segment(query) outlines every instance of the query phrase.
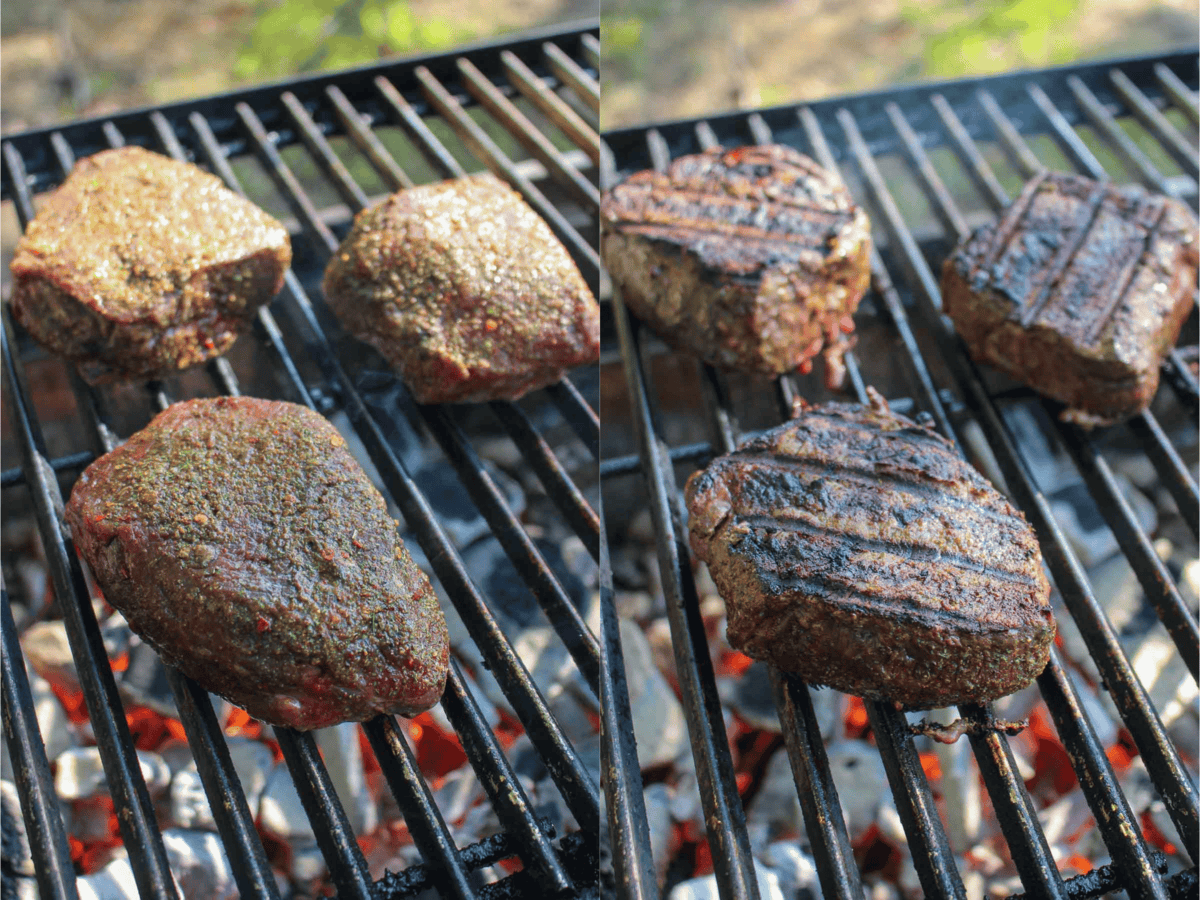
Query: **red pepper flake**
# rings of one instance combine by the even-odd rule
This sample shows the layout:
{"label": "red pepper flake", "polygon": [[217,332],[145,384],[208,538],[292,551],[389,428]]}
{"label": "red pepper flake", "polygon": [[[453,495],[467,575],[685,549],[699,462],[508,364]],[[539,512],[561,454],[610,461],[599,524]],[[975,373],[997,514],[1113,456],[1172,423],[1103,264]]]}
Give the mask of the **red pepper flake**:
{"label": "red pepper flake", "polygon": [[333,561],[336,555],[334,549],[327,547],[321,549],[320,554],[323,559],[327,561]]}
{"label": "red pepper flake", "polygon": [[798,370],[801,375],[806,375],[812,372],[813,366],[813,362],[811,358],[801,363]]}
{"label": "red pepper flake", "polygon": [[204,347],[209,350],[215,350],[215,343],[210,339],[206,338],[203,342]]}
{"label": "red pepper flake", "polygon": [[498,323],[493,319],[489,318],[485,320],[485,327],[488,332],[495,331],[498,327]]}
{"label": "red pepper flake", "polygon": [[360,542],[357,538],[352,538],[352,544],[358,549],[364,549],[365,545]]}
{"label": "red pepper flake", "polygon": [[93,520],[95,523],[99,523],[105,518],[105,514],[102,513],[95,516]]}
{"label": "red pepper flake", "polygon": [[257,617],[256,630],[260,634],[269,630],[271,626],[268,620],[261,616]]}

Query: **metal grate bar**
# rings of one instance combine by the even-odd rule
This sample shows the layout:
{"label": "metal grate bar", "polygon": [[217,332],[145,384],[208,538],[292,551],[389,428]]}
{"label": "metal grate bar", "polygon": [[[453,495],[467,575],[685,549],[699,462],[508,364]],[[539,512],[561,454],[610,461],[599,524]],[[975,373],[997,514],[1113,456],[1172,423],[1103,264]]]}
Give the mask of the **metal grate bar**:
{"label": "metal grate bar", "polygon": [[[49,460],[49,465],[52,471],[57,474],[75,472],[84,468],[95,459],[95,454],[89,451],[84,451]],[[19,466],[11,469],[4,470],[0,475],[0,488],[7,488],[25,483],[24,475]]]}
{"label": "metal grate bar", "polygon": [[[580,614],[514,515],[462,432],[444,408],[427,406],[420,407],[427,426],[441,447],[512,562],[532,591],[597,697],[599,693],[599,646]],[[257,120],[245,119],[257,146],[261,147],[272,168],[279,172],[281,187],[294,182],[285,164],[273,148]],[[317,146],[329,147],[313,126],[307,139]],[[325,246],[332,254],[338,247],[331,235]],[[309,216],[301,216],[305,226],[310,225]],[[312,204],[297,203],[298,210]],[[351,178],[342,168],[347,180]]]}
{"label": "metal grate bar", "polygon": [[6,589],[0,587],[0,637],[3,643],[0,659],[3,691],[0,710],[10,757],[16,764],[12,773],[17,788],[41,897],[65,900],[78,897],[70,851],[44,743],[34,711],[35,707]]}
{"label": "metal grate bar", "polygon": [[1197,159],[1194,143],[1188,141],[1122,70],[1115,68],[1109,73],[1112,85],[1127,107],[1162,145],[1169,155],[1192,177],[1200,179],[1200,164]]}
{"label": "metal grate bar", "polygon": [[[352,178],[345,165],[333,150],[317,125],[295,95],[290,92],[284,92],[280,99],[291,117],[306,148],[352,210],[363,208],[371,204],[368,197]],[[353,122],[357,116],[347,118]]]}
{"label": "metal grate bar", "polygon": [[582,205],[594,216],[599,211],[600,197],[596,186],[582,177],[580,173],[533,123],[489,80],[467,58],[459,59],[458,67],[466,88],[475,99],[522,144],[526,150],[542,162],[553,177]]}
{"label": "metal grate bar", "polygon": [[1200,110],[1197,105],[1197,97],[1167,65],[1158,62],[1154,67],[1155,76],[1163,90],[1175,106],[1189,118],[1194,126],[1200,126]]}
{"label": "metal grate bar", "polygon": [[892,125],[899,135],[911,162],[920,175],[921,182],[932,202],[934,211],[946,232],[955,235],[966,235],[969,230],[957,207],[943,182],[923,148],[920,138],[914,133],[897,104],[889,102],[885,108]]}
{"label": "metal grate bar", "polygon": [[457,99],[423,67],[416,70],[416,76],[422,85],[429,100],[463,142],[492,172],[512,185],[545,220],[555,235],[568,248],[594,290],[599,278],[599,257],[595,247],[583,240],[582,236],[527,178],[517,170],[511,161],[485,132],[470,118]]}
{"label": "metal grate bar", "polygon": [[994,128],[1006,155],[1017,170],[1027,173],[1035,172],[1041,168],[1041,163],[1022,139],[1017,129],[991,93],[984,88],[975,93],[977,99]]}
{"label": "metal grate bar", "polygon": [[1072,76],[1067,79],[1067,83],[1075,99],[1101,135],[1105,138],[1123,160],[1137,172],[1146,186],[1162,194],[1171,195],[1175,194],[1162,174],[1146,155],[1120,127],[1112,116],[1095,95],[1078,77]]}
{"label": "metal grate bar", "polygon": [[431,166],[444,178],[462,177],[466,175],[465,170],[433,134],[426,123],[388,80],[380,75],[374,82],[377,89],[398,122],[408,133]]}
{"label": "metal grate bar", "polygon": [[942,94],[934,94],[930,100],[951,139],[958,154],[966,160],[968,173],[983,195],[999,202],[999,198],[1005,196],[1005,192],[988,163],[982,155],[950,104]]}
{"label": "metal grate bar", "polygon": [[[21,375],[22,368],[12,351],[8,308],[4,309],[4,364],[14,430],[18,433],[23,472],[33,496],[39,530],[43,540],[52,581],[64,618],[67,634],[105,770],[109,774],[115,805],[127,808],[129,814],[118,817],[122,839],[131,850],[130,859],[142,896],[165,897],[177,896],[140,767],[104,649],[79,562],[58,518],[63,503],[56,480],[46,461],[45,444]],[[35,215],[22,157],[11,143],[5,142],[2,152],[14,193],[16,212],[23,229]]]}
{"label": "metal grate bar", "polygon": [[[1091,492],[1100,499],[1099,507],[1157,612],[1195,677],[1200,666],[1200,630],[1164,563],[1159,557],[1115,479],[1110,468],[1089,437],[1079,428],[1057,421],[1052,404],[1043,404],[1057,425],[1062,442],[1073,457]],[[917,165],[919,180],[935,207],[948,206],[944,216],[945,221],[961,223],[950,235],[960,242],[970,235],[953,200],[909,128],[897,130]],[[997,213],[1009,200],[1003,194],[992,205]]]}
{"label": "metal grate bar", "polygon": [[584,102],[598,120],[600,109],[600,91],[598,82],[587,72],[557,46],[546,41],[542,46],[546,61],[550,69],[562,82],[573,90],[576,96]]}
{"label": "metal grate bar", "polygon": [[1082,570],[1051,514],[1046,500],[1034,484],[1023,459],[961,343],[940,316],[940,295],[934,279],[901,217],[853,119],[847,111],[838,116],[872,198],[883,213],[881,220],[890,238],[900,246],[917,287],[929,327],[935,331],[943,348],[959,347],[958,352],[944,354],[954,376],[967,393],[1003,471],[1006,482],[1034,526],[1054,580],[1080,630],[1160,793],[1165,797],[1181,835],[1196,834],[1196,792],[1147,695],[1133,671],[1103,610],[1099,607]]}
{"label": "metal grate bar", "polygon": [[346,132],[358,148],[372,163],[375,167],[388,171],[390,181],[406,188],[414,186],[414,182],[400,169],[378,137],[371,128],[368,117],[358,112],[345,95],[337,86],[330,86],[325,92]]}
{"label": "metal grate bar", "polygon": [[544,389],[572,429],[594,459],[599,459],[600,425],[598,416],[582,396],[567,376],[558,382]]}
{"label": "metal grate bar", "polygon": [[583,149],[595,165],[600,165],[600,138],[596,131],[570,106],[541,79],[517,55],[506,52],[501,56],[508,81],[535,106],[564,134],[575,144]]}
{"label": "metal grate bar", "polygon": [[1053,135],[1071,161],[1079,167],[1088,171],[1095,178],[1102,178],[1102,168],[1094,155],[1040,86],[1031,82],[1026,85],[1027,92],[1038,107],[1051,127]]}
{"label": "metal grate bar", "polygon": [[518,405],[506,401],[494,401],[490,405],[493,412],[505,427],[511,438],[547,489],[547,493],[567,522],[584,543],[590,554],[598,563],[601,525],[599,517],[572,481],[551,448],[536,430],[529,418]]}

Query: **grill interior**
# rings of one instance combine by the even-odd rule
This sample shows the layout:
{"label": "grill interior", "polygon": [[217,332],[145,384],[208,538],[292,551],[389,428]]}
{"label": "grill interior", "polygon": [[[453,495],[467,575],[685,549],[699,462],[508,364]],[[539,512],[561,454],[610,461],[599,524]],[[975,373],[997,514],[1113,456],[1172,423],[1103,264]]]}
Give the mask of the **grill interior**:
{"label": "grill interior", "polygon": [[[1072,878],[1060,873],[1007,739],[994,731],[970,735],[970,747],[1027,896],[1076,898],[1123,890],[1131,897],[1195,896],[1199,836],[1195,783],[1122,646],[1038,479],[1040,459],[1017,420],[1034,421],[1048,443],[1068,454],[1194,683],[1200,654],[1196,615],[1121,491],[1111,461],[1117,452],[1141,456],[1173,499],[1193,541],[1197,535],[1196,434],[1195,311],[1164,367],[1163,383],[1152,409],[1120,427],[1089,433],[1057,421],[1057,406],[973,363],[940,309],[940,262],[972,228],[993,219],[1026,179],[1045,169],[1071,170],[1102,179],[1137,182],[1197,207],[1197,56],[1190,52],[876,93],[606,133],[602,185],[708,147],[772,142],[790,144],[840,174],[874,222],[873,286],[856,317],[859,349],[847,359],[847,394],[863,403],[872,384],[903,414],[923,414],[1014,501],[1036,529],[1052,582],[1060,631],[1071,619],[1170,816],[1185,867],[1169,876],[1127,800],[1081,701],[1076,669],[1057,648],[1036,685],[1081,785],[1112,864]],[[712,865],[722,898],[760,896],[688,546],[681,490],[687,475],[752,432],[786,420],[796,398],[831,399],[817,374],[768,380],[722,374],[669,351],[613,298],[605,309],[617,343],[601,365],[623,369],[624,389],[605,394],[601,469],[608,539],[622,533],[636,510],[621,498],[648,496],[671,641],[705,820]],[[824,896],[863,897],[865,885],[853,852],[809,691],[797,678],[771,670],[770,679],[807,834]],[[929,897],[967,897],[967,891],[905,716],[885,703],[866,702],[867,715],[923,891]],[[624,684],[618,677],[604,752],[612,782],[607,794],[618,878],[629,897],[657,896],[641,779]],[[605,653],[611,666],[623,671],[611,580],[604,596]],[[991,706],[961,706],[962,717],[984,725],[992,716]]]}
{"label": "grill interior", "polygon": [[[410,467],[414,444],[440,455],[518,574],[573,663],[585,707],[600,708],[600,644],[587,623],[591,593],[565,584],[475,445],[478,438],[509,440],[520,468],[535,475],[541,489],[525,491],[521,504],[542,502],[595,561],[599,559],[599,521],[592,500],[599,443],[595,372],[583,371],[524,400],[467,408],[417,407],[378,357],[342,333],[319,295],[320,274],[355,212],[402,187],[488,169],[513,186],[545,218],[597,291],[598,40],[595,23],[581,23],[457,52],[387,64],[6,137],[2,142],[2,188],[23,227],[35,213],[37,195],[58,185],[78,157],[131,142],[206,167],[290,226],[295,262],[282,291],[228,356],[167,382],[93,390],[37,349],[4,312],[4,396],[19,464],[3,471],[5,512],[28,506],[36,522],[140,896],[178,896],[79,561],[61,524],[61,504],[80,470],[173,401],[193,396],[242,393],[301,402],[334,418],[403,520],[405,542],[434,574],[450,617],[456,612],[476,651],[470,660],[455,660],[441,705],[502,826],[498,834],[459,848],[397,720],[383,715],[362,726],[423,862],[374,882],[311,734],[274,730],[339,897],[404,897],[433,887],[443,897],[596,896],[600,814],[595,744],[570,740],[545,698],[549,683],[536,683],[502,626],[494,597],[481,590],[441,506],[443,488],[420,482]],[[76,880],[6,589],[2,606],[4,724],[42,897],[76,897]],[[208,693],[172,670],[166,675],[242,896],[280,896]],[[564,836],[531,800],[474,698],[467,668],[489,670],[578,827]],[[65,422],[49,422],[44,384],[69,382],[74,408]],[[514,874],[483,884],[475,871],[503,860]]]}

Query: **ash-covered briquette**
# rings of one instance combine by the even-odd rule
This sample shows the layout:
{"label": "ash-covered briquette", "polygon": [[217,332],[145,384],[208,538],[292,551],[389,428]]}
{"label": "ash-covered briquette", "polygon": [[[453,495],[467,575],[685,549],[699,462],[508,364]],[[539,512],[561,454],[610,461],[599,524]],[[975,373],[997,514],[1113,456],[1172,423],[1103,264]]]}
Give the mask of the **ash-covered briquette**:
{"label": "ash-covered briquette", "polygon": [[840,384],[853,315],[869,283],[870,224],[842,184],[809,158],[786,146],[768,145],[726,150],[719,148],[675,160],[665,172],[643,171],[634,174],[608,192],[601,205],[602,253],[605,265],[631,310],[672,346],[692,353],[722,369],[777,375],[811,367],[811,360],[824,351],[830,384]]}
{"label": "ash-covered briquette", "polygon": [[351,232],[327,265],[323,292],[344,326],[358,338],[375,346],[399,373],[419,403],[477,402],[496,399],[515,399],[532,390],[557,382],[567,370],[599,360],[599,307],[570,256],[547,225],[512,189],[489,173],[402,190],[375,207],[358,213]]}
{"label": "ash-covered briquette", "polygon": [[154,646],[168,663],[265,722],[306,730],[387,713],[414,715],[439,701],[448,670],[448,631],[433,588],[405,550],[383,500],[345,446],[337,430],[315,412],[290,403],[243,398],[195,399],[170,407],[120,447],[90,465],[75,486],[65,512],[76,545],[110,603],[124,614],[131,628]]}
{"label": "ash-covered briquette", "polygon": [[872,405],[832,404],[807,408],[795,419],[751,441],[691,476],[686,487],[691,547],[708,568],[727,607],[729,644],[750,656],[770,662],[811,682],[867,698],[891,700],[908,708],[930,708],[995,699],[1027,686],[1045,667],[1055,631],[1038,543],[1024,517],[955,452],[952,444],[931,430],[890,412],[884,399],[872,390]]}
{"label": "ash-covered briquette", "polygon": [[278,292],[291,257],[290,238],[281,224],[256,206],[223,186],[219,179],[190,164],[170,159],[135,146],[101,152],[78,162],[62,185],[43,204],[18,244],[11,267],[15,280],[12,296],[13,315],[45,348],[78,364],[84,378],[93,383],[169,375],[224,353],[249,325],[256,311]]}
{"label": "ash-covered briquette", "polygon": [[1067,405],[1063,418],[1087,427],[1116,423],[1146,409],[1157,389],[1162,361],[1175,342],[1194,301],[1199,253],[1195,218],[1181,202],[1134,187],[1118,187],[1076,175],[1044,173],[1031,181],[998,222],[981,227],[945,262],[942,278],[944,306],[975,359],[985,361],[1038,391]]}

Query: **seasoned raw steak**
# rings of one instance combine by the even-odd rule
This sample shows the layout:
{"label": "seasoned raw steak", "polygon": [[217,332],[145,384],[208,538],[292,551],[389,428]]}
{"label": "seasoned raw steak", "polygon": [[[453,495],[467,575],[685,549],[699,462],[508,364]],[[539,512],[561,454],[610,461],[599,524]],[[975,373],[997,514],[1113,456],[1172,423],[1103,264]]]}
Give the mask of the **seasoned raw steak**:
{"label": "seasoned raw steak", "polygon": [[1197,224],[1183,203],[1133,187],[1117,187],[1075,175],[1046,174],[1032,180],[998,222],[978,229],[944,264],[942,283],[944,306],[975,358],[987,362],[1038,391],[1068,405],[1063,417],[1085,426],[1114,423],[1146,409],[1157,390],[1161,361],[1174,343],[1191,308],[1197,284]]}
{"label": "seasoned raw steak", "polygon": [[999,698],[1029,684],[1046,665],[1054,628],[1038,544],[1022,515],[955,453],[951,444],[931,430],[889,412],[884,399],[872,391],[872,406],[837,404],[808,408],[796,419],[753,440],[691,476],[686,486],[692,550],[707,564],[728,609],[728,638],[732,646],[812,682],[868,698],[892,700],[909,708],[927,708]]}
{"label": "seasoned raw steak", "polygon": [[11,267],[15,280],[12,296],[13,316],[46,348],[77,363],[84,377],[92,383],[167,375],[222,354],[249,325],[254,313],[277,293],[292,255],[288,233],[277,221],[197,167],[132,146],[103,152],[79,161],[63,184],[44,203],[17,246]]}
{"label": "seasoned raw steak", "polygon": [[170,664],[265,722],[305,730],[369,718],[381,712],[414,715],[438,702],[448,671],[447,627],[431,585],[403,547],[383,501],[333,428],[318,414],[294,404],[245,398],[196,399],[171,406],[125,444],[90,465],[75,487],[65,512],[74,540],[109,601]]}
{"label": "seasoned raw steak", "polygon": [[356,217],[353,229],[329,263],[324,278],[324,293],[343,324],[359,338],[375,346],[400,373],[419,403],[433,403],[515,399],[532,390],[558,381],[567,369],[599,360],[599,307],[574,263],[542,219],[506,184],[487,174],[405,189]]}
{"label": "seasoned raw steak", "polygon": [[870,229],[868,220],[839,182],[810,159],[787,146],[756,146],[730,150],[717,149],[675,160],[665,173],[639,171],[611,190],[602,202],[602,253],[605,265],[629,307],[671,345],[691,352],[720,368],[774,374],[810,368],[812,359],[825,347],[830,382],[840,382],[845,341],[842,335],[853,330],[852,316],[869,282]]}

